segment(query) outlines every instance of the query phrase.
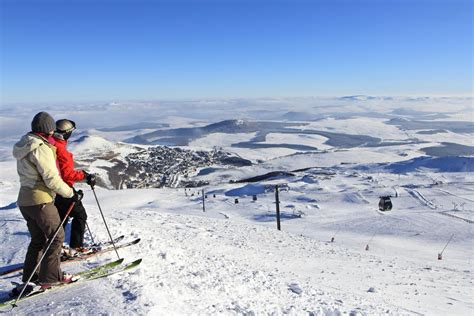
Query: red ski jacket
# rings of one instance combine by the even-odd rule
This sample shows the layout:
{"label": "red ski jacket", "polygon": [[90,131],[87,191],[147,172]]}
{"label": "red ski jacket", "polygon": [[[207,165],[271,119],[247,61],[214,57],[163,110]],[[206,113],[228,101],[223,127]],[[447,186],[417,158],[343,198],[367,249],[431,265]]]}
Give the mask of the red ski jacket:
{"label": "red ski jacket", "polygon": [[83,171],[74,169],[74,165],[73,154],[68,151],[66,147],[67,145],[67,141],[61,139],[55,138],[56,143],[54,145],[57,149],[57,159],[59,167],[59,171],[62,178],[68,185],[73,186],[75,182],[85,180],[85,175]]}

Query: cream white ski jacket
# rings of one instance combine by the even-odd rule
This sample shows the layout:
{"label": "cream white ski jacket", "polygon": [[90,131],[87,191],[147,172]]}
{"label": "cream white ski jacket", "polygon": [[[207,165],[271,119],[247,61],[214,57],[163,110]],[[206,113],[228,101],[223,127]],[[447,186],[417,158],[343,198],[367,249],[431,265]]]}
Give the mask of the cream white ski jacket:
{"label": "cream white ski jacket", "polygon": [[13,155],[17,160],[17,171],[19,175],[21,186],[17,203],[20,206],[29,206],[53,202],[56,193],[67,198],[73,197],[73,189],[69,186],[61,179],[56,163],[56,149],[42,137],[32,133],[28,133],[21,138],[14,146],[13,151]]}

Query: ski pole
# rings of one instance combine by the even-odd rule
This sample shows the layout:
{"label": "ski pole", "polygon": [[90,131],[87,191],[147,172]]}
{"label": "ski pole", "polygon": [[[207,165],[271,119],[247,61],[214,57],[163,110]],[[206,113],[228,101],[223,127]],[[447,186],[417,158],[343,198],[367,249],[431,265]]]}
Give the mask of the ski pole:
{"label": "ski pole", "polygon": [[92,244],[95,245],[95,242],[89,226],[87,222],[87,220],[85,223],[90,236],[92,241]]}
{"label": "ski pole", "polygon": [[117,255],[118,259],[121,259],[119,255],[113,239],[107,224],[104,216],[95,191],[94,186],[91,185],[91,188],[93,193],[99,209],[104,222],[106,228],[112,244]]}
{"label": "ski pole", "polygon": [[46,248],[43,250],[43,254],[36,265],[24,286],[18,297],[12,305],[12,308],[16,307],[17,302],[20,300],[28,284],[41,264],[48,251],[57,235],[71,212],[75,205],[75,202],[72,202],[68,210],[67,211],[66,215],[60,224],[56,229],[52,237],[48,240]]}

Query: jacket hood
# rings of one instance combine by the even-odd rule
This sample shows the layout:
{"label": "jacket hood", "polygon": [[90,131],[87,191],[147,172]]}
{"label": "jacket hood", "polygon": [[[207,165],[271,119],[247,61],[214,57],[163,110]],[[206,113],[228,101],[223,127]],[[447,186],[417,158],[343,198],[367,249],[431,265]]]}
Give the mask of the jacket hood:
{"label": "jacket hood", "polygon": [[29,133],[25,135],[14,145],[13,150],[13,156],[18,160],[22,159],[28,155],[28,154],[42,145],[45,144],[46,141],[40,137],[31,133]]}

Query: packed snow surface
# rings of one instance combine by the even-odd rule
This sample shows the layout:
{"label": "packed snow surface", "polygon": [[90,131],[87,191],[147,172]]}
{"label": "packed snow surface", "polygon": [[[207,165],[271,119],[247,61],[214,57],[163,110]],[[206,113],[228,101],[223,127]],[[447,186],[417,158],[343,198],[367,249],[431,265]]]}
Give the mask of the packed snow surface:
{"label": "packed snow surface", "polygon": [[[58,313],[93,314],[105,313],[116,314],[214,314],[218,313],[257,314],[316,314],[327,315],[350,314],[469,314],[472,310],[472,254],[466,253],[470,246],[466,245],[472,236],[471,224],[447,217],[426,215],[426,211],[415,210],[412,221],[408,213],[380,215],[373,211],[359,211],[339,221],[341,229],[330,228],[335,216],[342,215],[342,210],[331,212],[312,212],[320,221],[297,219],[299,226],[288,219],[283,221],[283,231],[276,230],[273,220],[257,224],[247,218],[253,213],[262,213],[272,218],[259,204],[252,206],[250,199],[240,207],[227,203],[223,195],[208,203],[207,212],[203,213],[198,202],[184,196],[183,191],[170,189],[110,191],[98,189],[97,193],[114,236],[125,232],[128,240],[141,236],[142,240],[137,246],[120,250],[120,255],[129,260],[145,258],[139,269],[116,276],[71,287],[64,291],[30,300],[15,309],[15,313],[50,314]],[[17,209],[2,210],[3,225],[1,241],[3,245],[2,265],[22,262],[26,249],[28,238],[26,227]],[[89,223],[96,239],[107,240],[106,232],[90,191],[86,190],[85,204],[90,217]],[[453,227],[437,227],[444,222],[456,227],[460,242],[445,253],[445,260],[439,261],[436,256],[443,246],[441,239],[447,238]],[[111,259],[115,256],[111,253],[66,269],[76,271]],[[0,280],[5,292],[8,287],[10,277]],[[439,229],[440,241],[433,229]],[[372,231],[379,234],[372,239]],[[368,242],[371,250],[364,250]],[[333,235],[336,241],[329,242]],[[259,212],[252,212],[254,206]]]}

